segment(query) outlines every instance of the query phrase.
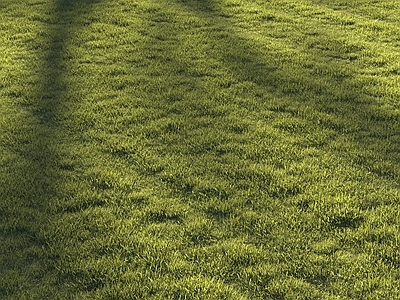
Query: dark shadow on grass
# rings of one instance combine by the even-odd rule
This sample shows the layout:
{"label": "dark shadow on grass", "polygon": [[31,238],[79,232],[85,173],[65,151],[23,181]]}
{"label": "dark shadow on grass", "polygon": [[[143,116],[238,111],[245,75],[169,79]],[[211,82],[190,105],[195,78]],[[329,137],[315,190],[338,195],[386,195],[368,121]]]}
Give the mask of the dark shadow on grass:
{"label": "dark shadow on grass", "polygon": [[[315,54],[312,42],[310,51],[304,50],[303,54],[310,59],[303,62],[309,67],[305,68],[285,60],[283,52],[283,60],[278,60],[279,53],[261,53],[262,45],[258,44],[231,28],[234,24],[226,13],[220,10],[221,1],[205,0],[196,0],[180,1],[175,1],[186,7],[191,11],[228,35],[226,39],[221,39],[219,46],[222,50],[217,58],[233,73],[239,82],[250,82],[259,86],[268,93],[267,97],[277,99],[275,103],[270,104],[270,111],[285,113],[304,118],[304,112],[310,110],[315,113],[312,122],[322,130],[332,131],[331,138],[320,145],[314,145],[310,143],[309,147],[318,146],[335,147],[338,155],[342,155],[352,163],[361,167],[383,178],[395,181],[400,178],[399,168],[400,146],[400,115],[378,104],[381,99],[363,86],[363,83],[356,82],[351,71],[345,71],[346,62],[352,62],[362,56],[362,49],[355,45],[346,45],[339,39],[333,36],[329,37],[319,36],[321,40],[316,39],[315,46],[319,52]],[[352,149],[341,149],[331,145],[341,139],[351,141]],[[304,32],[304,39],[315,35],[315,32]],[[264,22],[275,22],[275,17],[264,18]],[[371,78],[371,86],[378,84]],[[263,101],[264,95],[260,95],[259,101]],[[318,118],[317,115],[326,116],[326,118]],[[317,76],[317,70],[323,74]],[[318,58],[312,55],[320,55]]]}
{"label": "dark shadow on grass", "polygon": [[[63,289],[59,284],[56,271],[53,264],[57,259],[57,254],[50,249],[57,245],[49,245],[45,233],[52,230],[49,222],[55,213],[51,203],[61,200],[63,184],[60,180],[60,150],[67,145],[68,128],[62,127],[63,112],[69,101],[68,93],[70,88],[66,74],[68,62],[67,47],[79,24],[78,20],[84,15],[90,13],[94,1],[80,0],[59,0],[54,6],[54,11],[49,11],[49,18],[30,19],[41,22],[42,33],[47,39],[39,47],[30,50],[36,52],[34,56],[40,57],[38,67],[30,70],[35,81],[29,88],[26,97],[30,101],[23,104],[23,109],[30,112],[26,120],[18,120],[24,127],[14,135],[15,149],[9,149],[18,156],[9,176],[9,188],[5,200],[10,206],[1,209],[0,214],[2,230],[0,240],[9,246],[10,260],[0,267],[0,276],[11,278],[2,282],[0,289],[0,298],[9,296],[13,299],[58,299],[61,294],[57,291]],[[31,9],[35,11],[36,7],[33,3]],[[38,3],[39,6],[47,3]]]}
{"label": "dark shadow on grass", "polygon": [[[206,21],[225,34],[225,38],[219,40],[219,51],[217,59],[230,71],[238,82],[250,82],[249,86],[260,87],[259,95],[249,90],[248,93],[256,98],[259,103],[265,101],[262,106],[274,113],[281,113],[285,117],[301,118],[311,122],[314,128],[328,133],[325,140],[316,143],[310,142],[299,145],[303,148],[318,148],[342,158],[345,162],[366,173],[370,172],[377,178],[384,180],[393,188],[398,188],[400,149],[400,115],[378,104],[381,100],[363,87],[362,83],[355,81],[353,71],[359,71],[357,65],[348,71],[343,71],[343,66],[348,65],[352,66],[352,62],[362,56],[362,50],[351,46],[349,52],[338,38],[321,36],[315,39],[315,43],[319,44],[323,51],[312,49],[301,54],[310,59],[304,63],[312,67],[302,69],[301,64],[291,63],[290,57],[279,60],[276,52],[261,52],[262,47],[244,34],[239,34],[233,27],[238,25],[230,21],[223,11],[218,10],[219,1],[206,1],[196,0],[175,1]],[[357,218],[338,218],[331,224],[335,228],[349,228],[356,229],[365,219]],[[316,285],[328,281],[323,277],[314,277],[311,282]],[[291,133],[292,128],[281,126],[283,134]],[[332,42],[339,50],[329,49]],[[317,68],[321,71],[322,75],[314,74]],[[371,77],[370,82],[371,86],[377,83]],[[343,63],[343,59],[349,59],[349,63]],[[286,43],[284,38],[277,43]],[[317,53],[323,57],[313,57]],[[365,206],[371,205],[364,202]]]}

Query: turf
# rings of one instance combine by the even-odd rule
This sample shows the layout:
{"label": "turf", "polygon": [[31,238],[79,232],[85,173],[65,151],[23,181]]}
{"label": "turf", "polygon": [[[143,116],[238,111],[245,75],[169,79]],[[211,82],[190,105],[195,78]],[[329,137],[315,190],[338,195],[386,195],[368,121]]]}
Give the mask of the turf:
{"label": "turf", "polygon": [[398,1],[292,0],[57,0],[1,0],[0,8],[0,299],[396,299],[400,299],[400,75],[400,5]]}

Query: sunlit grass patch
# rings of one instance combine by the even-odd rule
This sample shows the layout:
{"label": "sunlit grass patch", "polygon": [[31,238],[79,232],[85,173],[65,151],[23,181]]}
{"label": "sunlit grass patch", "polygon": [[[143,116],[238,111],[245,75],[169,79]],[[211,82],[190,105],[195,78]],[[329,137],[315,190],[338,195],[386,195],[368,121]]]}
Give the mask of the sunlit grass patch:
{"label": "sunlit grass patch", "polygon": [[400,166],[399,135],[399,5],[394,2],[323,0],[301,1],[281,0],[263,1],[219,0],[214,1],[30,0],[21,3],[1,1],[0,79],[0,298],[9,299],[383,299],[398,298]]}

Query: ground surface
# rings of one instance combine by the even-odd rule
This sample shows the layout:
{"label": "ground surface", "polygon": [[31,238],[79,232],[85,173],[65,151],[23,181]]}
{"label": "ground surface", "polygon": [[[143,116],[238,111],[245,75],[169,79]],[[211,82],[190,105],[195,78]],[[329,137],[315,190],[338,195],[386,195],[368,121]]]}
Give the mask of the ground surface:
{"label": "ground surface", "polygon": [[400,299],[400,230],[400,5],[399,1],[291,0],[250,1],[232,0],[69,0],[1,0],[0,8],[0,299]]}

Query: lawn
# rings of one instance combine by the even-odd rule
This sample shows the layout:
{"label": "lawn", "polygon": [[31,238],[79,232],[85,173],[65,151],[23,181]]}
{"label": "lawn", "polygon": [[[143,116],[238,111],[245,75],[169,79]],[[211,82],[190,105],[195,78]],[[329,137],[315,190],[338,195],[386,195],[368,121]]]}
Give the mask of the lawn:
{"label": "lawn", "polygon": [[42,299],[208,299],[400,299],[400,18],[400,3],[395,0],[66,0],[0,0],[0,300]]}

